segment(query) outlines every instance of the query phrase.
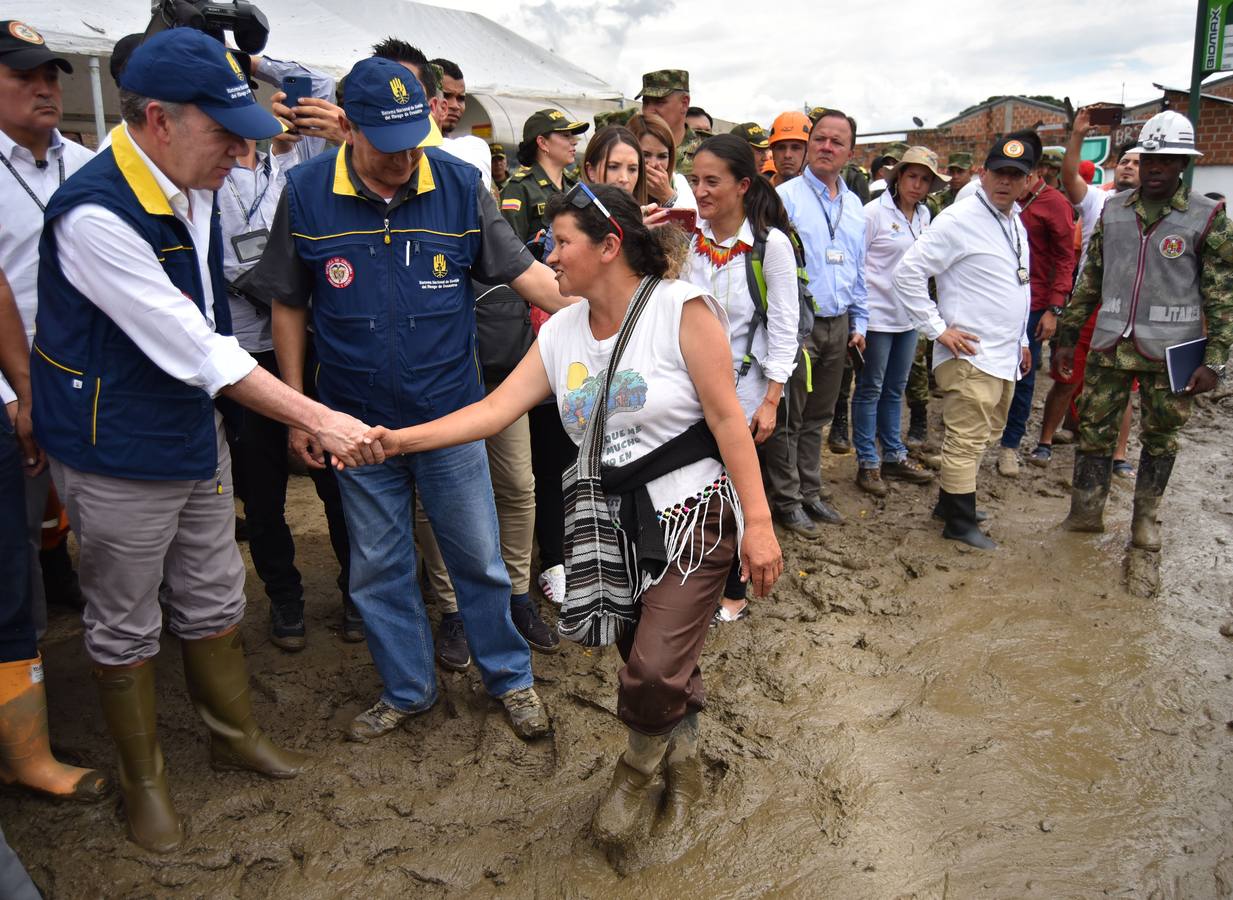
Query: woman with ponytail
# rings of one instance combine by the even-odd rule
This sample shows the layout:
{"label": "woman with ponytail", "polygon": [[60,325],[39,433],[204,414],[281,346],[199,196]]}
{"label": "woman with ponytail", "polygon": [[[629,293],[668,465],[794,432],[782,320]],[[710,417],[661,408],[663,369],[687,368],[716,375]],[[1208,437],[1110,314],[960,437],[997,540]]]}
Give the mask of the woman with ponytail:
{"label": "woman with ponytail", "polygon": [[[695,192],[700,218],[685,279],[708,290],[728,315],[731,353],[737,392],[755,444],[761,445],[775,430],[786,385],[798,355],[799,304],[795,254],[789,237],[790,227],[787,214],[773,186],[758,174],[754,157],[748,142],[731,133],[707,138],[699,148],[694,159]],[[716,623],[733,622],[749,615],[745,586],[738,567],[733,568],[715,616]],[[767,243],[762,268],[766,291],[765,317],[761,313],[762,297],[751,297],[747,268],[756,237],[763,234]]]}
{"label": "woman with ponytail", "polygon": [[[618,187],[582,184],[550,200],[546,212],[557,242],[548,260],[564,293],[585,298],[551,317],[518,367],[486,399],[428,424],[392,431],[377,427],[369,433],[391,454],[419,452],[476,440],[497,432],[548,396],[555,396],[563,425],[577,443],[586,435],[600,451],[602,479],[607,498],[603,527],[617,527],[620,560],[612,564],[629,575],[627,587],[637,606],[615,636],[622,659],[616,712],[628,729],[628,742],[591,824],[594,835],[609,848],[623,848],[645,836],[653,821],[658,833],[681,830],[705,786],[698,750],[698,712],[706,703],[699,662],[709,623],[736,553],[760,597],[768,592],[783,569],[747,420],[733,386],[725,312],[705,291],[684,281],[661,280],[668,267],[666,228],[648,229],[636,200]],[[578,565],[588,534],[567,535],[571,566]],[[656,821],[656,775],[666,768],[667,792]],[[587,423],[598,415],[603,433],[588,432]],[[616,348],[621,352],[612,373],[607,372]],[[586,589],[570,580],[570,592]]]}

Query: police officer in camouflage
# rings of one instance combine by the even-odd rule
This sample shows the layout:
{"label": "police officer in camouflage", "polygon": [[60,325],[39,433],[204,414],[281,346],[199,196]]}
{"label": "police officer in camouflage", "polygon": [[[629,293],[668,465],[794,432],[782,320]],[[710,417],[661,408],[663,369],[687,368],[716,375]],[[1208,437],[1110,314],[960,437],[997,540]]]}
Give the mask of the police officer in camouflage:
{"label": "police officer in camouflage", "polygon": [[664,69],[647,73],[642,76],[642,87],[634,99],[642,99],[642,113],[658,115],[667,123],[672,132],[676,155],[676,171],[682,174],[692,173],[694,155],[702,140],[686,123],[686,116],[690,106],[689,74],[686,70]]}
{"label": "police officer in camouflage", "polygon": [[503,145],[499,143],[493,143],[489,145],[491,160],[491,173],[493,184],[497,191],[501,191],[509,181],[510,176],[508,165],[507,155]]}
{"label": "police officer in camouflage", "polygon": [[746,122],[733,126],[729,133],[739,136],[749,144],[754,154],[756,167],[760,171],[767,160],[771,158],[769,135],[761,126],[753,122]]}
{"label": "police officer in camouflage", "polygon": [[[1076,454],[1070,513],[1063,525],[1070,531],[1103,532],[1103,511],[1110,487],[1112,454],[1133,381],[1139,379],[1142,448],[1135,489],[1132,528],[1132,546],[1145,550],[1160,550],[1161,540],[1157,512],[1178,452],[1177,433],[1189,418],[1193,395],[1214,389],[1223,372],[1233,338],[1233,231],[1222,203],[1192,192],[1180,179],[1192,159],[1201,155],[1195,147],[1193,124],[1178,112],[1166,111],[1150,118],[1139,135],[1140,188],[1110,197],[1093,232],[1083,273],[1060,322],[1057,367],[1065,377],[1073,367],[1074,348],[1083,324],[1099,305],[1081,396],[1078,401],[1080,445]],[[1205,321],[1207,342],[1203,361],[1180,394],[1171,392],[1165,361],[1166,348],[1204,336]]]}
{"label": "police officer in camouflage", "polygon": [[554,194],[569,190],[576,183],[568,177],[566,170],[573,164],[579,135],[589,128],[589,123],[573,121],[557,108],[536,111],[524,124],[522,142],[518,145],[517,157],[522,166],[510,179],[502,191],[501,212],[523,243],[531,243],[546,227],[543,216],[548,199]]}

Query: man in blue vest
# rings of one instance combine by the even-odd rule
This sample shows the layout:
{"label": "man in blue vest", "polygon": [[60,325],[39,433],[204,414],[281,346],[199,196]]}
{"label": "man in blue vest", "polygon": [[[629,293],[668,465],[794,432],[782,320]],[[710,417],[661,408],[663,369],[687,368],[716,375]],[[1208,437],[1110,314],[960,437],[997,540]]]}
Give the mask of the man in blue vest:
{"label": "man in blue vest", "polygon": [[281,750],[261,731],[253,716],[238,626],[244,612],[244,567],[234,541],[234,504],[230,460],[214,398],[219,394],[296,428],[308,430],[332,453],[360,464],[383,458],[363,444],[364,423],[294,393],[261,367],[232,338],[215,192],[247,147],[245,141],[280,133],[279,122],[258,106],[239,65],[222,44],[193,29],[180,28],[154,35],[133,53],[120,79],[123,124],[112,132],[106,146],[50,198],[40,247],[39,304],[31,363],[36,437],[50,459],[54,477],[79,541],[86,646],[94,665],[105,717],[119,750],[119,775],[130,835],[141,847],[163,853],[182,843],[184,826],[171,801],[156,731],[153,664],[161,633],[160,583],[165,583],[168,626],[180,639],[190,697],[210,729],[214,767],[249,769],[274,778],[292,778],[305,765],[303,754]]}
{"label": "man in blue vest", "polygon": [[[323,403],[387,428],[433,420],[483,398],[471,280],[510,285],[524,298],[552,312],[564,305],[551,270],[536,262],[501,217],[476,168],[434,148],[441,139],[418,80],[397,62],[373,57],[357,63],[345,80],[344,147],[299,166],[290,173],[262,260],[250,277],[249,290],[272,299],[275,348],[283,379],[296,390],[304,386],[303,360],[310,312],[320,366],[312,374]],[[488,693],[503,702],[515,731],[525,739],[549,733],[549,718],[533,687],[528,646],[510,619],[510,580],[501,557],[496,513],[484,444],[480,442],[392,459],[382,465],[342,471],[339,479],[352,547],[351,595],[362,615],[372,657],[385,685],[380,699],[351,722],[347,737],[363,742],[391,731],[408,717],[429,709],[438,699],[432,637],[417,580],[410,508],[419,495],[457,592],[468,643]],[[292,430],[292,449],[320,465],[323,454],[308,434]]]}

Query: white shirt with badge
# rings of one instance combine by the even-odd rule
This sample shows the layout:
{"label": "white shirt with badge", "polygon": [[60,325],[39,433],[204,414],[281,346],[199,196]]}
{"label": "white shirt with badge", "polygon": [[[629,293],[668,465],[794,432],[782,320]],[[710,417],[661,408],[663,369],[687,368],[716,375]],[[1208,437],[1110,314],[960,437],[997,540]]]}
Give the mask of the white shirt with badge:
{"label": "white shirt with badge", "polygon": [[910,222],[889,192],[887,191],[865,205],[865,278],[869,319],[868,330],[886,333],[900,333],[913,330],[915,326],[904,307],[893,297],[892,278],[896,267],[903,256],[912,246],[930,223],[930,213],[923,203],[918,203]]}
{"label": "white shirt with badge", "polygon": [[[894,295],[918,330],[934,341],[949,326],[979,336],[975,354],[963,357],[981,371],[1011,382],[1020,379],[1021,348],[1028,347],[1026,327],[1031,305],[1028,240],[1015,203],[1009,216],[998,211],[978,187],[974,196],[959,200],[943,211],[900,260],[893,277]],[[933,350],[933,368],[954,356],[945,346],[935,342]],[[928,278],[936,279],[938,299],[936,305],[928,295]]]}
{"label": "white shirt with badge", "polygon": [[[10,285],[29,340],[33,338],[37,308],[37,279],[39,260],[39,244],[43,223],[43,209],[59,186],[93,157],[93,153],[82,145],[62,137],[58,130],[53,129],[44,167],[38,166],[31,152],[0,130],[0,229],[0,267]],[[0,402],[8,404],[17,398],[8,384],[0,375]]]}
{"label": "white shirt with badge", "polygon": [[80,204],[54,221],[60,267],[65,277],[119,327],[151,361],[170,376],[213,395],[248,375],[257,363],[233,338],[214,331],[213,294],[208,264],[213,200],[212,191],[191,189],[186,194],[173,184],[132,140],[132,146],[170,204],[173,214],[188,227],[204,289],[205,313],[171,283],[148,242],[114,212],[98,204]]}
{"label": "white shirt with badge", "polygon": [[[217,194],[223,243],[224,278],[230,283],[254,266],[261,256],[269,235],[269,230],[286,180],[287,161],[294,165],[297,159],[290,154],[258,154],[253,169],[238,164],[231,170]],[[260,310],[249,300],[229,295],[233,333],[244,349],[250,352],[265,352],[273,349],[271,318],[268,310]]]}

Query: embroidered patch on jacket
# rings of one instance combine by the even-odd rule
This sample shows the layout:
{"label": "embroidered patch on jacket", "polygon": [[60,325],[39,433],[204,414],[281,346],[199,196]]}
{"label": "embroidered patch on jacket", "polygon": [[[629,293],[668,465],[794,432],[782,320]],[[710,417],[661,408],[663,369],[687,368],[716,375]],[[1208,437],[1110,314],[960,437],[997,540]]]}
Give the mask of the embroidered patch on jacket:
{"label": "embroidered patch on jacket", "polygon": [[1185,250],[1185,241],[1183,237],[1179,235],[1167,235],[1160,242],[1159,249],[1162,256],[1168,259],[1175,259],[1181,256]]}
{"label": "embroidered patch on jacket", "polygon": [[330,284],[334,287],[339,289],[348,287],[354,281],[354,269],[349,261],[341,257],[332,257],[325,263],[325,273]]}
{"label": "embroidered patch on jacket", "polygon": [[518,212],[522,206],[522,200],[515,198],[511,198],[509,199],[503,199],[501,207],[502,211]]}

